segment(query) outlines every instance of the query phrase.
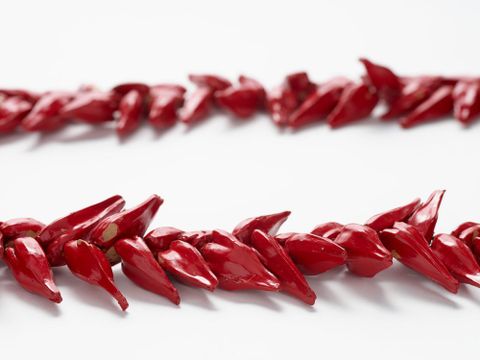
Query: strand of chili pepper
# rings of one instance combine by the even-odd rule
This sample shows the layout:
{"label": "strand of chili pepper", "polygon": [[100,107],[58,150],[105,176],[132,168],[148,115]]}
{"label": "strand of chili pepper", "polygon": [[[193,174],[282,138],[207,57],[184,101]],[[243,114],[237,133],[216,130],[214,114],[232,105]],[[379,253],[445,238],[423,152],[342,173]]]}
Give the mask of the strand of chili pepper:
{"label": "strand of chili pepper", "polygon": [[216,108],[226,112],[240,119],[246,119],[261,111],[267,111],[276,125],[294,129],[325,119],[330,127],[335,128],[370,117],[378,104],[384,104],[388,110],[379,118],[384,121],[397,118],[404,129],[429,121],[454,115],[462,124],[467,125],[480,115],[480,77],[408,76],[398,75],[388,68],[361,58],[366,73],[357,81],[338,77],[315,84],[304,71],[287,75],[280,85],[268,91],[256,80],[243,75],[239,76],[238,83],[234,84],[227,79],[216,75],[190,75],[189,79],[196,85],[196,89],[188,95],[185,87],[175,84],[159,84],[151,86],[143,83],[126,83],[118,85],[107,91],[102,91],[93,86],[82,86],[75,91],[50,91],[39,93],[21,89],[0,89],[0,134],[11,133],[20,130],[28,132],[47,132],[59,129],[71,121],[76,121],[96,125],[113,121],[118,135],[124,137],[135,131],[145,118],[155,129],[167,129],[179,121],[187,125],[192,125],[203,120]]}
{"label": "strand of chili pepper", "polygon": [[461,283],[480,287],[480,223],[470,221],[462,223],[449,234],[434,234],[438,216],[445,190],[436,190],[423,202],[417,198],[401,206],[382,212],[359,224],[342,224],[330,221],[318,225],[306,233],[278,233],[279,228],[291,216],[289,211],[249,218],[241,222],[230,232],[219,230],[184,231],[173,227],[161,227],[146,231],[164,200],[154,194],[138,206],[124,210],[125,202],[121,196],[116,195],[62,217],[46,225],[32,218],[11,219],[0,223],[0,256],[10,269],[13,276],[24,289],[58,303],[63,299],[55,283],[52,268],[66,265],[74,275],[92,285],[101,287],[117,301],[122,310],[127,310],[128,301],[115,284],[112,266],[121,263],[123,273],[138,286],[164,297],[176,304],[180,304],[180,295],[171,278],[191,286],[213,291],[218,287],[230,291],[243,290],[282,291],[310,305],[315,304],[316,296],[304,276],[318,275],[345,264],[349,271],[358,276],[371,278],[390,267],[394,259],[456,294]]}

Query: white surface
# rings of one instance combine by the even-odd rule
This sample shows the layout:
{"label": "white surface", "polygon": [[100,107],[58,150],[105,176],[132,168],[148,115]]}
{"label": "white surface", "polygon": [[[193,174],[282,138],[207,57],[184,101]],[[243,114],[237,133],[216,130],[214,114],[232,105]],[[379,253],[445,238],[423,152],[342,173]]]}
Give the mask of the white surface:
{"label": "white surface", "polygon": [[[187,133],[181,126],[159,136],[146,126],[121,145],[109,129],[92,130],[79,125],[49,136],[22,135],[0,138],[1,183],[0,192],[0,219],[30,215],[45,222],[115,193],[123,194],[131,206],[155,191],[166,199],[153,225],[171,225],[186,229],[231,228],[239,221],[250,216],[288,209],[294,211],[284,230],[305,231],[322,221],[361,222],[374,214],[440,188],[448,189],[437,230],[449,231],[460,222],[480,218],[478,155],[479,124],[463,130],[453,119],[403,132],[394,124],[377,124],[374,120],[331,132],[324,124],[293,134],[280,133],[264,115],[241,125],[222,115],[217,115]],[[380,1],[314,1],[274,2],[243,1],[236,3],[205,1],[144,1],[16,1],[2,3],[0,14],[1,51],[0,76],[2,86],[23,86],[36,89],[73,88],[82,83],[92,82],[106,87],[125,80],[184,81],[188,72],[209,71],[232,77],[242,72],[256,77],[270,86],[278,83],[286,72],[305,68],[316,81],[339,74],[359,76],[362,70],[355,58],[366,55],[401,72],[479,73],[478,27],[479,1],[406,1],[391,3]],[[456,297],[397,264],[373,280],[360,279],[338,270],[309,280],[319,299],[312,309],[282,294],[206,292],[178,285],[183,300],[179,310],[160,298],[135,287],[117,270],[118,285],[131,302],[128,313],[123,315],[103,292],[84,284],[64,271],[54,271],[65,301],[58,307],[17,287],[3,265],[0,269],[0,334],[3,358],[13,358],[16,353],[42,360],[57,355],[77,359],[88,357],[231,359],[343,358],[398,359],[445,359],[470,354],[477,348],[480,290],[464,286]]]}

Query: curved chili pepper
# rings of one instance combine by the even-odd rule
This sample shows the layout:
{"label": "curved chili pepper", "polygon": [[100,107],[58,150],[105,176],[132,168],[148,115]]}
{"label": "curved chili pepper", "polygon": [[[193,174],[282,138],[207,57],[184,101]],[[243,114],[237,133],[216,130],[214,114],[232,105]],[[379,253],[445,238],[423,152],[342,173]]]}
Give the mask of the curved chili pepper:
{"label": "curved chili pepper", "polygon": [[251,236],[254,230],[258,229],[263,231],[271,235],[275,235],[280,227],[287,219],[291,213],[290,211],[286,211],[278,213],[249,218],[244,220],[237,225],[232,232],[235,237],[243,243],[250,244]]}
{"label": "curved chili pepper", "polygon": [[53,275],[45,255],[41,247],[35,239],[31,237],[20,237],[15,239],[5,251],[5,261],[18,283],[29,292],[33,292],[46,298],[53,302],[60,303],[62,299],[61,295],[54,282]]}
{"label": "curved chili pepper", "polygon": [[216,75],[204,74],[190,74],[188,77],[190,81],[197,85],[199,87],[206,87],[214,91],[223,90],[227,88],[232,86],[232,84],[229,80],[222,77]]}
{"label": "curved chili pepper", "polygon": [[480,287],[480,268],[472,252],[467,245],[454,236],[447,234],[437,234],[433,239],[431,246],[431,248],[435,254],[442,262],[453,276],[460,282],[465,283],[478,287]]}
{"label": "curved chili pepper", "polygon": [[404,221],[411,216],[413,212],[417,209],[420,204],[421,199],[417,198],[407,204],[375,215],[366,221],[365,225],[370,227],[378,232],[382,230],[387,228],[391,228],[395,222],[399,222]]}
{"label": "curved chili pepper", "polygon": [[393,103],[401,94],[403,84],[402,84],[401,80],[393,71],[386,67],[372,62],[365,58],[360,58],[359,60],[364,66],[367,73],[368,78],[368,82],[374,87],[380,98],[384,100],[389,104]]}
{"label": "curved chili pepper", "polygon": [[212,241],[212,231],[198,230],[200,231],[194,231],[184,232],[178,236],[178,240],[184,241],[197,248],[201,247],[205,244]]}
{"label": "curved chili pepper", "polygon": [[312,82],[311,82],[307,73],[305,72],[296,72],[298,73],[293,73],[286,76],[285,82],[289,89],[291,89],[294,94],[296,98],[298,103],[303,102],[311,93],[315,91],[317,86]]}
{"label": "curved chili pepper", "polygon": [[113,278],[113,272],[107,259],[101,250],[94,245],[83,240],[73,240],[65,244],[64,249],[65,260],[70,271],[76,276],[87,283],[101,287],[105,290],[116,300],[124,312],[128,307],[128,302],[122,293],[118,289],[115,284]]}
{"label": "curved chili pepper", "polygon": [[293,261],[304,274],[311,275],[316,275],[327,271],[338,266],[345,264],[347,257],[347,252],[339,245],[327,238],[307,233],[294,233],[285,239],[284,248]]}
{"label": "curved chili pepper", "polygon": [[151,231],[145,235],[144,240],[146,244],[155,256],[156,256],[158,252],[168,249],[171,243],[179,238],[183,231],[173,227],[160,227]]}
{"label": "curved chili pepper", "polygon": [[408,224],[399,222],[394,224],[394,228],[390,229],[386,229],[380,232],[380,237],[384,245],[391,251],[393,256],[399,261],[406,266],[434,281],[441,285],[450,292],[455,293],[458,291],[459,283],[449,272],[446,266],[435,255],[422,234],[416,227]]}
{"label": "curved chili pepper", "polygon": [[471,226],[467,227],[468,222],[461,225],[451,233],[465,243],[468,247],[472,248],[472,244],[474,239],[479,236],[480,236],[480,224],[475,224]]}
{"label": "curved chili pepper", "polygon": [[480,225],[480,224],[476,222],[469,221],[467,222],[462,223],[450,233],[454,236],[458,238],[459,238],[462,232],[470,228],[475,226]]}
{"label": "curved chili pepper", "polygon": [[297,109],[299,104],[296,96],[294,92],[288,87],[284,85],[280,85],[267,93],[266,103],[268,112],[269,112],[273,121],[275,125],[280,126],[284,126],[288,124],[290,115]]}
{"label": "curved chili pepper", "polygon": [[0,133],[6,133],[14,131],[22,121],[23,118],[30,112],[32,108],[32,104],[28,101],[19,96],[15,96],[6,99],[0,102]]}
{"label": "curved chili pepper", "polygon": [[326,238],[334,241],[343,229],[344,225],[340,224],[336,222],[327,222],[318,225],[309,233]]}
{"label": "curved chili pepper", "polygon": [[454,116],[462,123],[466,125],[472,122],[480,113],[480,79],[460,79],[454,87],[452,94],[454,104],[453,107]]}
{"label": "curved chili pepper", "polygon": [[11,219],[4,222],[0,225],[0,231],[6,239],[14,239],[18,237],[36,237],[39,232],[44,228],[44,224],[34,219],[30,218],[18,218],[14,219]]}
{"label": "curved chili pepper", "polygon": [[262,107],[265,105],[266,97],[266,92],[264,86],[258,81],[250,77],[244,76],[245,75],[240,75],[238,79],[238,81],[241,85],[242,87],[247,88],[254,89],[256,92],[259,106]]}
{"label": "curved chili pepper", "polygon": [[280,281],[280,290],[284,291],[310,305],[314,305],[316,298],[315,292],[310,287],[304,277],[284,250],[273,237],[260,230],[256,230],[252,233],[251,240],[252,246],[260,253],[265,262],[264,264]]}
{"label": "curved chili pepper", "polygon": [[132,90],[122,97],[119,106],[119,118],[116,127],[117,134],[122,137],[127,135],[134,131],[139,126],[141,118],[142,112],[143,101],[144,99],[140,92],[136,90]]}
{"label": "curved chili pepper", "polygon": [[94,243],[103,248],[108,248],[112,246],[117,239],[124,238],[131,238],[135,236],[143,236],[150,223],[164,200],[157,195],[152,195],[147,200],[133,208],[109,216],[100,221],[92,230],[89,239]]}
{"label": "curved chili pepper", "polygon": [[353,84],[346,86],[340,97],[338,103],[333,110],[327,117],[327,122],[331,128],[337,128],[352,122],[360,120],[370,115],[377,104],[379,99],[377,94],[373,92],[367,84],[362,82],[357,84]]}
{"label": "curved chili pepper", "polygon": [[211,109],[213,105],[213,91],[209,88],[205,87],[201,87],[196,89],[193,93],[186,98],[184,105],[180,110],[179,116],[181,121],[186,124],[189,125],[193,124],[203,119],[207,116]]}
{"label": "curved chili pepper", "polygon": [[207,263],[203,258],[199,251],[195,247],[188,243],[183,241],[175,240],[170,245],[169,249],[158,253],[158,260],[160,264],[166,271],[185,284],[206,289],[212,291],[217,287],[218,281],[214,274],[210,269]]}
{"label": "curved chili pepper", "polygon": [[150,87],[143,83],[139,83],[133,82],[131,83],[123,83],[115,86],[112,90],[112,92],[113,92],[121,97],[125,96],[128,93],[133,90],[137,91],[138,92],[143,96],[141,97],[147,96],[150,91]]}
{"label": "curved chili pepper", "polygon": [[366,226],[354,224],[345,225],[335,241],[335,242],[346,250],[347,254],[347,258],[346,263],[349,270],[356,275],[367,277],[373,277],[379,272],[384,270],[392,265],[392,255],[385,247],[380,240],[376,231]]}
{"label": "curved chili pepper", "polygon": [[166,84],[162,85],[158,85],[151,88],[150,93],[151,101],[149,107],[148,120],[151,125],[159,129],[168,127],[174,124],[177,119],[177,112],[184,102],[184,96],[186,89],[178,85],[173,85]]}
{"label": "curved chili pepper", "polygon": [[39,99],[41,95],[35,92],[29,91],[30,90],[18,89],[0,89],[0,95],[6,96],[7,98],[14,97],[19,97],[33,104]]}
{"label": "curved chili pepper", "polygon": [[410,216],[406,222],[411,225],[417,228],[424,237],[429,244],[433,236],[435,228],[438,218],[438,213],[445,191],[446,190],[438,190],[433,192],[425,202],[418,206],[414,213]]}
{"label": "curved chili pepper", "polygon": [[215,230],[211,233],[213,242],[208,243],[201,248],[200,251],[210,268],[216,276],[219,282],[219,286],[226,290],[244,290],[248,289],[268,291],[278,291],[280,286],[278,279],[263,266],[257,254],[253,249],[239,241],[231,234],[221,230]]}
{"label": "curved chili pepper", "polygon": [[215,92],[215,100],[219,106],[241,119],[250,117],[258,110],[261,105],[261,98],[259,98],[259,93],[258,89],[247,86],[240,86],[234,87],[230,87],[220,91]]}
{"label": "curved chili pepper", "polygon": [[76,93],[74,98],[62,107],[59,112],[59,115],[64,118],[69,118],[92,124],[100,123],[113,120],[115,112],[118,106],[118,97],[113,93],[107,92],[103,92],[96,90],[91,91],[85,91]]}
{"label": "curved chili pepper", "polygon": [[450,114],[453,108],[453,99],[452,94],[453,90],[453,86],[445,85],[439,88],[429,97],[414,109],[414,110],[399,122],[403,128],[408,128],[421,123]]}
{"label": "curved chili pepper", "polygon": [[115,247],[116,251],[120,256],[122,260],[122,270],[127,277],[136,284],[145,289],[165,297],[178,306],[180,302],[180,297],[177,290],[169,280],[165,272],[156,260],[144,241],[139,237],[135,237],[130,239],[121,239],[115,243]]}

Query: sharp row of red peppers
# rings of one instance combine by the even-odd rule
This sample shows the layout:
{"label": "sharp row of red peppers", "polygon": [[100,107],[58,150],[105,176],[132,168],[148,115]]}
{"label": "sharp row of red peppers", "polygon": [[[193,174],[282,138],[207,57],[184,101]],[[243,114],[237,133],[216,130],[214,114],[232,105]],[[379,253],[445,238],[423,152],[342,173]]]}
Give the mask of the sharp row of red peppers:
{"label": "sharp row of red peppers", "polygon": [[196,89],[188,95],[185,87],[175,84],[159,84],[151,86],[143,83],[126,83],[118,85],[108,91],[102,91],[91,85],[83,85],[76,91],[51,91],[39,93],[21,89],[0,89],[0,134],[13,132],[19,129],[29,132],[49,132],[60,128],[71,121],[77,121],[94,125],[114,121],[118,135],[123,137],[137,129],[144,119],[155,128],[164,130],[179,121],[190,126],[204,119],[215,109],[223,110],[237,118],[246,119],[261,111],[267,111],[277,126],[295,128],[325,119],[331,128],[336,128],[369,117],[378,104],[383,104],[387,110],[380,116],[381,120],[399,119],[401,126],[407,128],[429,121],[454,115],[461,123],[467,125],[480,115],[480,77],[401,76],[386,67],[362,58],[360,60],[366,71],[359,81],[355,81],[342,77],[333,78],[320,83],[314,83],[304,71],[287,75],[280,85],[268,91],[257,80],[241,75],[236,84],[218,75],[190,75],[189,79],[196,85]]}
{"label": "sharp row of red peppers", "polygon": [[282,291],[310,305],[314,304],[316,295],[307,282],[305,276],[317,275],[343,265],[353,274],[363,277],[372,277],[391,266],[394,258],[406,266],[439,284],[452,293],[457,293],[460,282],[480,287],[480,223],[466,222],[461,224],[449,234],[434,234],[444,190],[437,190],[425,202],[416,199],[402,206],[377,214],[362,224],[344,224],[328,222],[315,226],[309,233],[278,233],[278,229],[290,215],[289,211],[249,218],[240,223],[230,232],[219,230],[184,231],[173,227],[160,227],[147,232],[148,227],[164,200],[155,194],[144,202],[130,209],[124,209],[125,200],[117,195],[58,219],[47,225],[31,218],[12,219],[0,223],[0,257],[7,264],[18,283],[27,290],[57,303],[63,300],[55,283],[52,268],[65,265],[78,278],[104,289],[117,301],[122,310],[127,310],[128,302],[115,283],[112,267],[120,262],[124,274],[138,286],[164,297],[176,304],[180,304],[180,296],[171,279],[213,292],[217,287],[227,290],[245,290]]}

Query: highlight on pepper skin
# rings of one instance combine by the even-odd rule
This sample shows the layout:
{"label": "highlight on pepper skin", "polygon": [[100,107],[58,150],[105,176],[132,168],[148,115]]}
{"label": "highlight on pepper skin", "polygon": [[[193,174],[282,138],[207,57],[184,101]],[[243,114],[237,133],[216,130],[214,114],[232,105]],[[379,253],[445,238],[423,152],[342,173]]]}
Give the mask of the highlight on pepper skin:
{"label": "highlight on pepper skin", "polygon": [[[100,287],[116,300],[124,312],[129,305],[125,296],[116,285],[112,268],[119,263],[125,276],[140,287],[167,299],[178,306],[181,302],[179,290],[175,287],[176,281],[199,289],[214,292],[218,288],[227,291],[252,290],[256,291],[283,292],[308,305],[314,305],[317,296],[308,283],[308,276],[320,276],[331,269],[343,267],[358,277],[373,278],[390,267],[394,259],[452,293],[456,293],[462,283],[480,288],[480,222],[464,221],[448,234],[435,234],[435,228],[445,190],[435,190],[424,202],[418,198],[372,216],[364,224],[354,223],[344,225],[334,221],[327,221],[315,226],[311,232],[276,233],[291,214],[287,211],[251,217],[239,222],[231,232],[219,229],[186,231],[169,226],[161,226],[146,232],[164,200],[157,195],[152,195],[140,204],[124,210],[125,200],[118,194],[63,216],[46,225],[35,218],[21,218],[0,221],[0,259],[6,263],[14,279],[27,291],[57,303],[63,299],[56,285],[52,268],[66,265],[73,275],[91,285]],[[221,87],[227,84],[206,76],[195,81]],[[305,76],[300,74],[289,79],[297,87],[307,84]],[[122,86],[121,92],[136,87],[140,89],[139,85]],[[391,92],[384,89],[385,94],[391,97]]]}

